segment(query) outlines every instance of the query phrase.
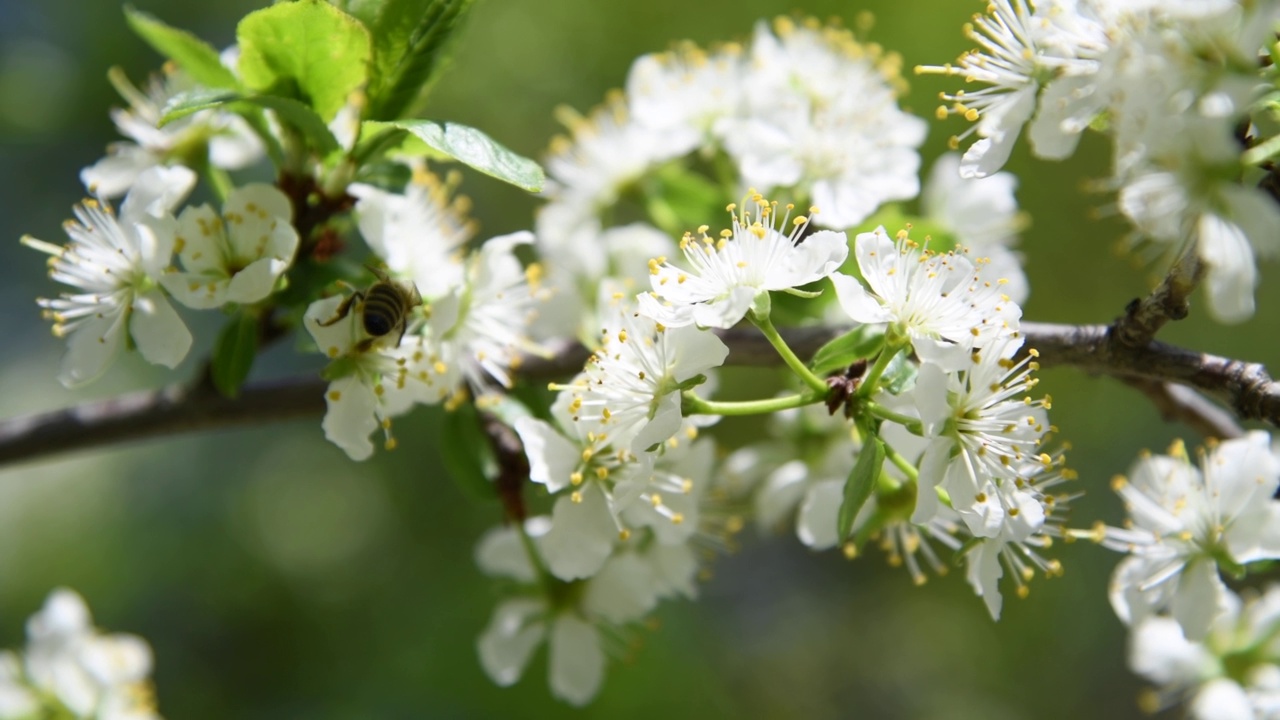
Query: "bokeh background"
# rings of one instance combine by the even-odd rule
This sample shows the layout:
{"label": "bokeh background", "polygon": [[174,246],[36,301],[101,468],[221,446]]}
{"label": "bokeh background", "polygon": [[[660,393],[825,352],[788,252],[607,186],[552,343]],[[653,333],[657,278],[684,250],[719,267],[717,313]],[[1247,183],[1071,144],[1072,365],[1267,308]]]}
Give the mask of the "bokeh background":
{"label": "bokeh background", "polygon": [[[639,650],[611,667],[601,697],[577,711],[550,700],[541,658],[514,689],[498,689],[484,676],[475,657],[474,638],[486,623],[497,596],[472,563],[473,542],[500,517],[497,506],[477,504],[448,482],[433,444],[439,417],[423,410],[398,425],[402,449],[353,465],[309,422],[154,441],[0,469],[0,647],[23,643],[23,623],[53,586],[71,586],[87,597],[100,626],[144,635],[155,649],[159,708],[168,719],[523,717],[983,718],[1123,718],[1135,716],[1140,682],[1125,669],[1125,635],[1104,599],[1108,575],[1118,558],[1085,542],[1059,548],[1067,576],[1034,583],[1028,600],[1007,599],[1003,621],[994,624],[957,571],[918,588],[874,553],[852,564],[836,553],[811,554],[790,537],[766,538],[747,532],[741,552],[719,561],[698,602],[665,604]],[[118,0],[2,0],[0,9],[0,261],[0,418],[186,378],[213,336],[214,326],[194,324],[198,347],[174,374],[128,359],[89,389],[71,394],[53,379],[63,344],[51,337],[32,300],[52,292],[41,255],[17,244],[22,233],[61,242],[60,224],[83,193],[77,173],[116,138],[106,109],[119,103],[104,75],[115,64],[139,81],[160,59],[127,31]],[[575,0],[479,0],[450,72],[438,83],[428,115],[477,125],[521,153],[539,158],[557,127],[551,113],[558,103],[585,110],[622,82],[631,59],[682,38],[705,42],[744,38],[755,19],[797,10],[793,0],[650,0],[640,3]],[[1008,167],[1022,178],[1018,196],[1033,221],[1023,240],[1033,291],[1024,316],[1042,321],[1107,322],[1147,288],[1148,276],[1113,251],[1124,225],[1090,218],[1111,199],[1083,188],[1108,172],[1106,143],[1089,135],[1066,163],[1044,163],[1017,151]],[[1122,517],[1107,480],[1128,468],[1141,447],[1160,449],[1189,429],[1164,423],[1140,395],[1120,384],[1067,369],[1044,372],[1042,387],[1055,398],[1053,413],[1088,496],[1075,505],[1074,525]],[[810,0],[798,9],[821,18],[876,13],[872,38],[905,56],[905,65],[947,62],[968,47],[960,27],[983,3],[952,0],[849,2]],[[1280,367],[1280,292],[1266,266],[1257,317],[1239,327],[1219,327],[1200,312],[1164,332],[1164,339]],[[200,3],[135,0],[136,6],[222,46],[233,41],[235,20],[260,4],[247,0]],[[535,204],[531,197],[471,173],[464,184],[486,236],[529,227]],[[256,377],[314,371],[317,364],[276,347],[255,370]],[[929,118],[946,80],[915,77],[904,105]],[[961,124],[934,122],[923,153],[929,164]]]}

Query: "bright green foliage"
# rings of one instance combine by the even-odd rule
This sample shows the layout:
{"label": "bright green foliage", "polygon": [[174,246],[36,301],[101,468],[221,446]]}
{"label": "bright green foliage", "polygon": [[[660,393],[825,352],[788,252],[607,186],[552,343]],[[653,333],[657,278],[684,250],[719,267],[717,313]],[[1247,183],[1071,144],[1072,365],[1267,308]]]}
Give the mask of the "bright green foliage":
{"label": "bright green foliage", "polygon": [[181,94],[175,97],[166,107],[160,123],[161,126],[180,118],[202,110],[228,105],[232,111],[242,112],[245,104],[275,111],[280,119],[300,131],[314,149],[323,156],[340,148],[339,144],[324,121],[307,105],[292,99],[270,95],[246,95],[234,92],[201,89]]}
{"label": "bright green foliage", "polygon": [[841,335],[822,346],[815,354],[810,365],[816,375],[824,376],[848,367],[859,359],[868,359],[876,355],[884,345],[884,328],[877,326],[861,325]]}
{"label": "bright green foliage", "polygon": [[869,435],[844,486],[843,499],[838,516],[838,536],[842,541],[850,536],[856,517],[869,498],[879,477],[885,457],[884,446],[877,436]]}
{"label": "bright green foliage", "polygon": [[232,72],[222,64],[218,52],[208,44],[186,31],[174,28],[146,13],[125,7],[126,19],[130,27],[159,53],[175,62],[185,73],[198,83],[211,88],[238,88],[239,83]]}
{"label": "bright green foliage", "polygon": [[259,325],[257,316],[248,312],[241,312],[234,316],[221,332],[215,343],[210,363],[210,375],[216,389],[223,395],[230,398],[237,397],[241,387],[248,376],[258,349]]}
{"label": "bright green foliage", "polygon": [[[373,138],[372,142],[384,142],[383,130],[390,128],[406,131],[412,135],[410,141],[397,149],[406,152],[459,161],[481,172],[531,192],[539,192],[545,181],[544,171],[536,162],[513,152],[477,129],[453,123],[443,123],[427,120],[410,119],[386,122],[368,121],[362,124],[361,137]],[[361,148],[357,146],[356,155],[362,155]]]}
{"label": "bright green foliage", "polygon": [[705,177],[677,164],[670,164],[662,168],[649,180],[650,186],[646,188],[647,210],[654,221],[664,232],[679,237],[683,232],[692,230],[705,223],[710,218],[723,217],[725,205],[725,193],[722,188]]}
{"label": "bright green foliage", "polygon": [[329,4],[316,0],[298,0],[298,2],[281,3],[249,14],[237,26],[237,37],[241,50],[239,69],[244,84],[250,89],[264,93],[297,99],[311,106],[324,122],[331,121],[353,93],[367,82],[371,55],[371,40],[368,32],[360,22]]}
{"label": "bright green foliage", "polygon": [[372,37],[373,53],[364,118],[376,120],[393,120],[410,114],[444,63],[448,40],[453,36],[472,4],[472,0],[335,0],[334,4],[363,22]]}

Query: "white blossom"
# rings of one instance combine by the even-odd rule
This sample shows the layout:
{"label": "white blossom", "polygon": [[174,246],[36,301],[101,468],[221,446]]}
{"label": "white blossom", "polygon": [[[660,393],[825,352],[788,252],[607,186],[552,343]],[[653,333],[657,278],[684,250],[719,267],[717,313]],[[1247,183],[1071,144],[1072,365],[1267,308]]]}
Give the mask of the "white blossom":
{"label": "white blossom", "polygon": [[1271,585],[1261,596],[1250,594],[1243,600],[1233,594],[1227,596],[1223,612],[1212,624],[1202,641],[1188,641],[1176,619],[1162,615],[1149,616],[1134,625],[1130,634],[1129,665],[1133,671],[1157,685],[1156,691],[1149,699],[1149,710],[1154,711],[1181,702],[1187,703],[1189,717],[1199,720],[1261,720],[1275,717],[1280,697],[1280,643],[1277,639],[1280,628],[1280,589]]}
{"label": "white blossom", "polygon": [[[169,102],[181,93],[195,89],[197,85],[180,70],[167,65],[162,74],[154,76],[144,91],[133,86],[121,72],[113,71],[110,76],[117,90],[129,104],[128,109],[113,109],[111,116],[121,134],[131,140],[110,145],[107,156],[81,172],[81,179],[90,193],[102,198],[113,198],[125,195],[145,170],[160,166],[198,162],[206,157],[209,165],[226,170],[242,169],[257,161],[263,154],[263,145],[244,119],[233,113],[218,109],[203,110],[160,126],[160,121]],[[199,157],[188,154],[198,152]]]}
{"label": "white blossom", "polygon": [[666,440],[676,433],[682,424],[681,393],[685,386],[713,368],[720,366],[728,355],[728,347],[714,334],[689,327],[665,328],[624,308],[617,311],[598,337],[599,347],[588,361],[583,374],[561,389],[572,394],[570,409],[577,422],[597,423],[609,431],[618,447],[629,445],[637,453]]}
{"label": "white blossom", "polygon": [[1026,396],[1036,383],[1030,372],[1037,366],[1027,358],[1017,362],[1013,357],[1022,344],[1021,338],[1005,338],[992,343],[972,357],[969,367],[959,372],[948,372],[933,363],[923,362],[912,393],[929,443],[920,462],[918,499],[912,520],[921,524],[935,515],[938,505],[937,488],[947,491],[951,505],[976,537],[998,537],[1012,519],[1010,514],[1028,505],[1027,499],[1000,487],[1014,482],[1020,465],[1035,457],[1038,444],[1047,430],[1046,400],[1032,400]]}
{"label": "white blossom", "polygon": [[383,343],[366,343],[359,312],[350,308],[346,317],[338,318],[338,310],[345,300],[341,295],[314,301],[304,315],[304,324],[317,346],[331,361],[325,376],[331,381],[326,392],[327,411],[322,424],[326,437],[355,461],[369,458],[374,449],[369,437],[376,430],[383,430],[386,449],[393,449],[397,444],[391,433],[391,418],[407,411],[416,403],[430,403],[440,399],[433,382],[436,373],[425,362],[420,336],[408,334],[396,346],[388,347]]}
{"label": "white blossom", "polygon": [[62,247],[26,236],[23,243],[50,255],[50,277],[74,289],[57,298],[38,301],[46,317],[54,321],[53,334],[69,339],[59,379],[67,387],[83,385],[104,373],[127,337],[147,361],[173,368],[185,357],[193,339],[159,284],[171,262],[178,222],[170,213],[195,184],[195,174],[183,167],[155,168],[143,172],[134,183],[117,216],[108,205],[90,199],[75,208],[76,219],[63,225],[72,243]]}
{"label": "white blossom", "polygon": [[859,45],[848,31],[811,22],[798,25],[788,18],[779,18],[772,27],[758,22],[751,46],[751,64],[745,78],[747,109],[741,116],[722,119],[715,131],[738,166],[743,183],[769,193],[806,194],[823,212],[814,220],[818,225],[842,230],[862,221],[884,202],[913,198],[918,192],[919,147],[927,129],[923,121],[900,110],[897,104],[899,58],[881,56],[877,47]]}
{"label": "white blossom", "polygon": [[711,144],[713,127],[722,118],[739,114],[749,86],[744,80],[747,65],[741,45],[730,44],[704,50],[691,43],[682,43],[670,52],[649,54],[636,59],[629,70],[626,82],[626,96],[632,119],[639,125],[661,133],[674,154],[683,154]]}
{"label": "white blossom", "polygon": [[1114,571],[1110,593],[1112,605],[1121,620],[1132,625],[1157,612],[1168,609],[1191,641],[1204,638],[1215,620],[1228,609],[1229,592],[1218,575],[1221,565],[1232,571],[1248,563],[1280,557],[1280,501],[1271,499],[1280,483],[1280,459],[1271,451],[1269,434],[1255,430],[1244,437],[1223,442],[1202,453],[1199,469],[1191,464],[1182,445],[1177,443],[1168,455],[1146,455],[1135,464],[1128,479],[1119,476],[1112,485],[1124,501],[1131,522],[1124,528],[1097,527],[1095,536],[1105,547],[1129,553]]}
{"label": "white blossom", "polygon": [[1017,331],[1022,309],[1003,292],[1007,281],[989,278],[984,263],[977,266],[966,257],[967,251],[942,253],[923,248],[901,231],[894,242],[881,226],[875,232],[858,234],[855,243],[855,253],[862,276],[869,287],[870,292],[855,278],[839,273],[830,275],[840,305],[851,319],[864,324],[890,324],[894,333],[909,338],[918,356],[950,370],[965,367],[969,351],[1000,337],[1007,337]]}
{"label": "white blossom", "polygon": [[16,666],[19,657],[5,653],[0,674],[0,718],[27,718],[41,714],[31,712],[39,707],[51,716],[68,716],[88,720],[159,720],[149,679],[153,661],[150,646],[140,637],[124,634],[105,635],[93,627],[88,610],[80,596],[65,588],[52,592],[42,609],[27,621],[28,642],[21,654],[21,672]]}
{"label": "white blossom", "polygon": [[509,388],[512,383],[511,373],[523,353],[546,354],[544,350],[529,337],[528,328],[544,295],[541,283],[542,267],[536,263],[524,268],[515,254],[515,247],[532,242],[533,235],[526,231],[492,238],[467,259],[462,283],[431,302],[425,333],[425,347],[435,376],[420,378],[438,389],[440,399],[460,389],[464,382],[478,394],[485,394],[495,383]]}
{"label": "white blossom", "polygon": [[821,231],[804,237],[810,218],[802,215],[792,219],[790,204],[779,217],[777,205],[754,193],[740,215],[733,214],[733,229],[723,231],[717,240],[707,234],[707,226],[699,227],[698,236],[687,232],[679,245],[691,270],[685,270],[667,263],[664,256],[649,261],[652,292],[638,296],[640,311],[666,327],[681,327],[693,324],[703,327],[730,328],[744,317],[760,292],[791,290],[829,276],[839,268],[848,254],[847,238],[843,232]]}
{"label": "white blossom", "polygon": [[[594,578],[565,587],[578,590],[554,596],[530,591],[500,602],[477,643],[481,664],[494,682],[503,687],[517,683],[537,647],[545,642],[548,647],[548,681],[553,695],[573,705],[584,705],[596,695],[603,681],[606,659],[603,630],[614,629],[645,617],[661,598],[676,594],[676,588],[689,582],[669,575],[674,568],[691,575],[697,564],[675,562],[665,553],[650,551],[620,553],[612,557]],[[515,528],[490,530],[477,547],[476,559],[483,571],[531,585],[538,577]],[[544,516],[526,520],[523,527],[536,551],[543,547],[551,525]]]}
{"label": "white blossom", "polygon": [[207,205],[186,208],[179,216],[174,248],[182,262],[183,271],[165,274],[161,279],[163,286],[176,299],[188,307],[203,309],[218,307],[228,303],[251,304],[266,298],[275,288],[277,280],[291,264],[298,246],[298,235],[291,223],[293,208],[288,198],[275,187],[263,184],[249,184],[235,189],[229,194],[221,216]]}
{"label": "white blossom", "polygon": [[1017,242],[1017,235],[1025,222],[1014,195],[1018,179],[1009,172],[998,172],[983,178],[965,179],[959,174],[960,156],[954,153],[946,153],[935,162],[921,195],[922,210],[931,223],[939,226],[952,235],[958,243],[969,248],[974,256],[988,259],[986,275],[1007,281],[1002,290],[1016,303],[1024,303],[1029,294],[1029,285],[1022,268],[1021,256],[1010,248]]}
{"label": "white blossom", "polygon": [[475,224],[466,217],[470,201],[460,196],[450,199],[455,180],[444,181],[422,168],[415,168],[412,180],[401,193],[392,193],[366,184],[352,184],[346,190],[357,199],[355,210],[361,235],[394,276],[413,282],[424,299],[433,300],[461,286],[465,275],[464,245],[474,236]]}

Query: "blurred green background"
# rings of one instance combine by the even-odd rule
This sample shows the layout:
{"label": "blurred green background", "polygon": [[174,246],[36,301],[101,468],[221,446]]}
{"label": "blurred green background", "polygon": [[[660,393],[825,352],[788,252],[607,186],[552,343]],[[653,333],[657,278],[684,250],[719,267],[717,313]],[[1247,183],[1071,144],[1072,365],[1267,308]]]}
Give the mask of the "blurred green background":
{"label": "blurred green background", "polygon": [[[309,422],[172,439],[43,461],[0,471],[0,646],[21,645],[24,620],[56,585],[84,593],[102,627],[144,635],[155,649],[159,707],[167,718],[669,717],[854,718],[1132,718],[1140,683],[1125,670],[1124,632],[1105,601],[1106,580],[1118,558],[1086,543],[1059,548],[1067,577],[1034,583],[1028,600],[1006,599],[1004,619],[996,625],[956,571],[919,589],[874,553],[851,564],[835,553],[811,554],[790,537],[763,539],[748,532],[741,552],[718,563],[698,602],[668,604],[640,650],[611,667],[600,699],[582,711],[550,701],[541,659],[514,689],[498,689],[483,675],[473,645],[497,597],[471,561],[473,542],[500,517],[497,506],[478,506],[450,484],[431,445],[439,421],[423,410],[400,424],[401,450],[353,465]],[[8,0],[0,3],[0,238],[0,416],[7,417],[187,377],[212,336],[213,325],[193,324],[199,346],[173,375],[128,358],[87,391],[68,393],[53,378],[62,347],[40,319],[32,298],[54,292],[44,273],[44,256],[17,245],[23,232],[61,243],[60,224],[83,193],[77,173],[116,138],[106,109],[119,103],[104,76],[118,64],[139,82],[160,59],[127,31],[117,0]],[[437,86],[429,116],[475,124],[523,154],[540,157],[556,127],[551,109],[563,103],[584,111],[621,83],[632,58],[683,38],[704,42],[744,38],[756,19],[798,9],[793,1],[736,0],[609,2],[578,0],[479,0],[450,72]],[[1081,188],[1107,172],[1106,143],[1088,136],[1071,162],[1032,161],[1022,147],[1008,167],[1021,177],[1020,200],[1034,222],[1023,239],[1033,291],[1024,316],[1043,321],[1107,322],[1147,288],[1148,277],[1112,251],[1125,226],[1088,218],[1112,199]],[[1164,423],[1140,395],[1114,382],[1060,369],[1044,373],[1043,388],[1055,397],[1053,416],[1089,496],[1075,505],[1074,526],[1120,519],[1119,504],[1106,485],[1144,447],[1159,449],[1188,429]],[[947,62],[968,47],[960,27],[983,3],[946,0],[851,3],[812,0],[798,10],[821,17],[876,13],[872,38],[905,55],[906,65]],[[1236,328],[1217,326],[1201,312],[1165,332],[1164,339],[1280,367],[1278,287],[1259,293],[1260,316]],[[192,3],[137,0],[135,5],[224,47],[253,2]],[[486,236],[528,227],[535,202],[517,191],[471,173],[464,184]],[[259,378],[315,370],[316,364],[275,347],[255,371]],[[914,78],[905,105],[930,119],[945,80]],[[961,123],[934,124],[924,151],[927,167]]]}

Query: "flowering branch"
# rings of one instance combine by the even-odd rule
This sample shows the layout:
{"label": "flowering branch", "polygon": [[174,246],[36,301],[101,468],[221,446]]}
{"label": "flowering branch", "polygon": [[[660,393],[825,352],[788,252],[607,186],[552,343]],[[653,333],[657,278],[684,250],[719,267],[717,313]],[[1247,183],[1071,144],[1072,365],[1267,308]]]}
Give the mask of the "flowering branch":
{"label": "flowering branch", "polygon": [[1193,252],[1185,255],[1172,266],[1161,283],[1145,298],[1133,300],[1127,307],[1125,314],[1115,321],[1114,337],[1125,346],[1137,348],[1151,342],[1160,328],[1170,320],[1182,320],[1188,315],[1190,307],[1189,297],[1205,274],[1205,267],[1198,256]]}
{"label": "flowering branch", "polygon": [[[248,384],[236,400],[221,396],[206,385],[175,385],[159,390],[134,393],[59,410],[0,421],[0,466],[120,442],[212,429],[310,418],[323,414],[326,383],[318,377]],[[1223,438],[1236,437],[1240,433],[1217,408],[1173,384],[1187,386],[1231,409],[1242,420],[1261,420],[1280,427],[1280,388],[1263,365],[1215,356],[1155,341],[1136,348],[1114,341],[1110,326],[1022,323],[1027,347],[1037,349],[1041,366],[1072,366],[1089,373],[1116,377],[1144,392],[1167,419],[1179,419],[1205,434]],[[520,376],[528,381],[570,376],[581,368],[588,355],[587,349],[575,342],[563,340],[549,344],[552,352],[545,357],[527,357],[520,365]],[[773,366],[780,359],[770,343],[757,332],[745,329],[717,332],[730,349],[727,363],[739,366]],[[807,357],[844,330],[830,327],[781,328],[780,335],[798,356]]]}

